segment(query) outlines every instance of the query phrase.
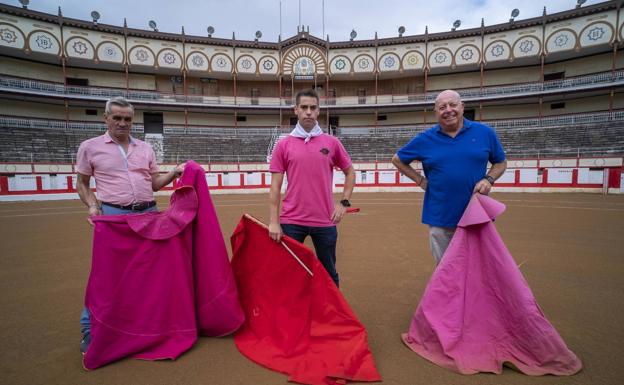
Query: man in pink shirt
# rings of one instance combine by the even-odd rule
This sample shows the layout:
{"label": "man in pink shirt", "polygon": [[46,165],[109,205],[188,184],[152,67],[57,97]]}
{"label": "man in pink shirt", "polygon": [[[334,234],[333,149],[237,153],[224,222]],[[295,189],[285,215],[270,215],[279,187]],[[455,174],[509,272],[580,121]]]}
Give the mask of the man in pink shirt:
{"label": "man in pink shirt", "polygon": [[[98,215],[113,215],[157,211],[153,193],[170,183],[182,174],[184,164],[178,165],[174,170],[160,175],[154,152],[150,145],[131,136],[130,134],[134,112],[133,106],[123,98],[116,97],[107,101],[104,116],[108,131],[100,136],[84,141],[79,147],[76,159],[77,189],[80,198],[88,208],[88,221],[92,225],[91,217]],[[83,336],[80,346],[82,353],[85,353],[90,342],[90,314],[85,306],[81,318],[81,331]],[[96,178],[97,197],[90,188],[90,177]]]}
{"label": "man in pink shirt", "polygon": [[[348,154],[338,139],[322,132],[317,122],[320,109],[318,95],[313,89],[300,91],[296,96],[296,105],[294,110],[298,118],[298,122],[290,135],[277,143],[272,155],[270,166],[272,177],[270,192],[270,212],[269,235],[272,239],[279,242],[284,234],[300,242],[304,241],[307,236],[311,236],[317,256],[338,287],[339,277],[335,267],[336,259],[337,225],[345,214],[350,204],[349,200],[355,184],[355,172]],[[341,200],[334,202],[332,194],[334,168],[340,168],[345,175],[345,182]],[[281,189],[285,173],[287,174],[288,184],[280,215]]]}

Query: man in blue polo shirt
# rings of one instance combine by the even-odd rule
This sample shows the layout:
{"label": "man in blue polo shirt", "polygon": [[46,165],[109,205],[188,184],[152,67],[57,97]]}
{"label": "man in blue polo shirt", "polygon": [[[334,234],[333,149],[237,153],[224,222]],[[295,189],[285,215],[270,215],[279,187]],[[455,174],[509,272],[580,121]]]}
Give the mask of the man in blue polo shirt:
{"label": "man in blue polo shirt", "polygon": [[[439,123],[416,136],[393,156],[392,162],[400,172],[417,183],[425,192],[422,218],[422,222],[429,225],[429,237],[431,250],[437,266],[440,261],[455,231],[457,225],[473,193],[488,194],[494,183],[504,172],[506,168],[505,152],[494,130],[488,126],[463,118],[464,106],[458,93],[451,90],[440,92],[435,101],[435,115]],[[414,160],[421,161],[423,168],[424,176],[409,166]],[[488,161],[493,165],[487,172]]]}

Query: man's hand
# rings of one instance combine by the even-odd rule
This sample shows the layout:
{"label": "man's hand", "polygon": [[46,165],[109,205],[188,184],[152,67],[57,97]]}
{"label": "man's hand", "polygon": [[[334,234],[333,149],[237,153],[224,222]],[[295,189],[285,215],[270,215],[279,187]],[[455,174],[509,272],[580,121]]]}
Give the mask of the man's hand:
{"label": "man's hand", "polygon": [[173,171],[176,178],[178,178],[182,176],[185,167],[185,163],[181,163],[175,167]]}
{"label": "man's hand", "polygon": [[88,209],[88,213],[89,215],[87,218],[88,223],[92,226],[94,226],[94,224],[91,218],[94,216],[102,215],[102,213],[100,207],[97,205],[90,205]]}
{"label": "man's hand", "polygon": [[427,190],[428,180],[423,176],[418,186],[424,191],[426,191]]}
{"label": "man's hand", "polygon": [[341,204],[339,203],[335,203],[335,206],[331,219],[333,223],[338,224],[346,213],[347,209],[347,207],[345,207]]}
{"label": "man's hand", "polygon": [[492,186],[488,180],[486,179],[481,179],[475,186],[473,192],[474,193],[476,192],[484,195],[488,195],[491,190]]}
{"label": "man's hand", "polygon": [[278,223],[271,222],[268,227],[269,231],[269,237],[275,241],[279,243],[281,239],[283,235],[283,233],[281,227],[282,226]]}

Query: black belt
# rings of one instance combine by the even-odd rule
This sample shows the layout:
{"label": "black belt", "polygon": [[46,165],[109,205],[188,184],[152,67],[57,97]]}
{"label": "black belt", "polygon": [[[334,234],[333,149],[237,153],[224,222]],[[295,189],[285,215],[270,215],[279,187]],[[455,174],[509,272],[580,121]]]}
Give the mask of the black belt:
{"label": "black belt", "polygon": [[114,204],[106,202],[100,202],[104,205],[124,210],[137,211],[142,211],[152,207],[156,206],[156,201],[152,201],[148,202],[139,202],[135,203],[125,206]]}

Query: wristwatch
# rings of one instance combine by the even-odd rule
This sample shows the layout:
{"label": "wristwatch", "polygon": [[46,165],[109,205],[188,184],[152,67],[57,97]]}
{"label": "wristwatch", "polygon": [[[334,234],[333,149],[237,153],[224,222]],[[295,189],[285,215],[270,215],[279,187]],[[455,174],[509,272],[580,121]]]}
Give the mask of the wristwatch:
{"label": "wristwatch", "polygon": [[488,175],[487,175],[482,178],[486,180],[491,184],[489,185],[492,185],[493,187],[495,180],[492,176]]}
{"label": "wristwatch", "polygon": [[344,199],[339,202],[343,207],[350,207],[351,205],[351,204],[348,199]]}

